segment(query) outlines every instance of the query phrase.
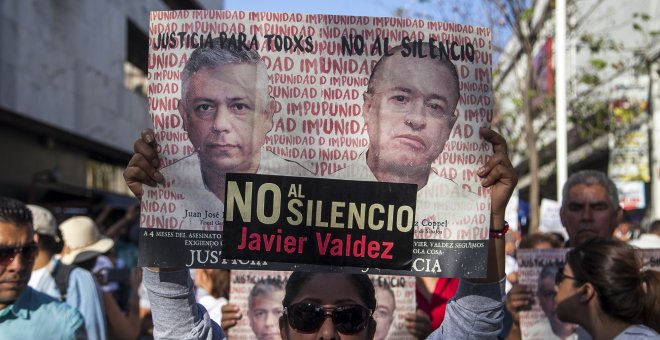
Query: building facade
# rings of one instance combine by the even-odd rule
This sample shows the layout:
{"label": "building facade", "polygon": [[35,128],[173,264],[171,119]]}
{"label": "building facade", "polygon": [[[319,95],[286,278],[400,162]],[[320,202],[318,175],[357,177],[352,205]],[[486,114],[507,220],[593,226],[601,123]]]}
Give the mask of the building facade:
{"label": "building facade", "polygon": [[[644,216],[650,220],[660,217],[660,199],[657,176],[660,172],[658,158],[659,140],[653,140],[660,128],[657,119],[658,84],[658,51],[660,44],[660,3],[654,1],[632,0],[624,4],[616,1],[568,0],[569,26],[567,39],[566,62],[569,131],[568,129],[568,173],[583,169],[595,169],[607,172],[611,177],[626,182],[637,181],[634,192],[627,192],[626,183],[620,187],[620,194],[632,200],[643,200],[635,206],[628,206],[638,219]],[[556,169],[554,87],[558,86],[552,78],[557,50],[553,47],[554,37],[554,16],[550,16],[534,46],[534,79],[536,86],[532,101],[536,140],[540,161],[538,171],[542,198],[557,199]],[[515,37],[507,45],[495,68],[494,88],[501,130],[511,135],[512,148],[516,150],[513,160],[520,177],[521,200],[526,200],[531,181],[525,137],[518,133],[524,130],[524,119],[519,111],[525,60]],[[538,1],[533,21],[548,1]],[[631,133],[638,139],[632,141]]]}
{"label": "building facade", "polygon": [[113,204],[124,205],[134,202],[120,175],[132,154],[132,145],[142,129],[152,126],[147,110],[146,85],[148,49],[149,11],[185,9],[222,9],[222,1],[169,0],[39,1],[0,1],[0,149],[4,166],[0,167],[0,194],[38,203],[75,206],[89,200],[106,200]]}

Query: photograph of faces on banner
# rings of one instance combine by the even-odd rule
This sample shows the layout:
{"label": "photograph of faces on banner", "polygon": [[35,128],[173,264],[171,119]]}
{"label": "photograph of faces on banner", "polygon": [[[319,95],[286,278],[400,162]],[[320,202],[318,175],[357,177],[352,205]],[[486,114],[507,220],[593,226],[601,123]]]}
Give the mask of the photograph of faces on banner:
{"label": "photograph of faces on banner", "polygon": [[[283,303],[287,283],[290,272],[272,271],[253,271],[231,270],[229,303],[238,306],[242,317],[235,326],[229,329],[228,336],[230,340],[242,340],[253,339],[266,340],[281,339],[279,322],[283,314],[287,314],[284,322],[294,319],[298,328],[303,327],[311,331],[317,331],[325,320],[320,313],[316,319],[311,312],[304,313],[304,307],[310,309],[316,305],[321,306],[321,301],[301,300],[294,299],[285,310]],[[381,340],[396,340],[413,339],[406,329],[403,315],[415,312],[415,278],[403,276],[371,275],[369,277],[373,285],[376,299],[376,308],[370,312],[376,324],[374,339]],[[335,309],[338,319],[352,324],[340,326],[335,321],[335,326],[361,330],[359,323],[364,327],[368,327],[368,314],[364,314],[366,319],[360,320],[350,308],[355,307],[350,303],[342,302],[335,307],[350,307],[345,309]],[[327,294],[332,295],[331,288],[326,288]],[[299,287],[295,287],[295,291],[304,291]],[[342,317],[341,313],[346,313],[349,317]],[[355,301],[359,302],[361,298],[356,296]]]}
{"label": "photograph of faces on banner", "polygon": [[660,271],[660,249],[655,249],[652,248],[648,249],[639,249],[638,252],[642,258],[643,268],[646,270],[656,270]]}
{"label": "photograph of faces on banner", "polygon": [[[169,228],[217,230],[221,227],[210,222],[205,206],[211,215],[222,211],[224,174],[234,172],[297,176],[333,177],[344,179],[416,183],[426,199],[468,191],[485,197],[475,171],[491,152],[490,145],[479,138],[478,129],[489,125],[492,118],[489,30],[472,26],[406,19],[304,15],[300,14],[209,11],[199,15],[195,12],[154,12],[151,16],[149,68],[149,108],[154,124],[162,170],[169,181],[159,191],[145,192],[146,199],[171,201],[177,204],[178,217]],[[281,41],[292,38],[266,32],[294,31],[304,38],[303,47],[283,45]],[[154,219],[145,224],[152,227],[163,221]],[[182,201],[192,201],[200,204],[187,206]],[[217,121],[219,115],[227,120]]]}
{"label": "photograph of faces on banner", "polygon": [[[479,128],[491,126],[492,112],[490,30],[486,28],[414,19],[220,11],[152,12],[150,24],[149,80],[148,101],[164,183],[154,188],[145,186],[142,204],[141,228],[202,231],[178,235],[147,233],[144,242],[160,237],[173,238],[183,248],[200,245],[217,252],[206,233],[223,231],[226,173],[246,173],[416,184],[418,188],[414,236],[416,240],[439,240],[451,242],[417,243],[415,275],[460,276],[481,273],[485,259],[490,207],[489,191],[483,188],[476,173],[493,152],[491,144],[479,136]],[[440,254],[449,259],[441,263],[431,260]],[[454,246],[453,242],[473,242],[463,247]],[[474,263],[457,269],[452,263]]]}
{"label": "photograph of faces on banner", "polygon": [[578,339],[576,331],[577,325],[560,321],[555,311],[555,279],[558,271],[562,270],[565,260],[565,255],[568,249],[519,249],[516,254],[519,268],[518,279],[520,284],[528,285],[532,289],[535,302],[530,310],[520,312],[520,325],[523,340],[568,339]]}

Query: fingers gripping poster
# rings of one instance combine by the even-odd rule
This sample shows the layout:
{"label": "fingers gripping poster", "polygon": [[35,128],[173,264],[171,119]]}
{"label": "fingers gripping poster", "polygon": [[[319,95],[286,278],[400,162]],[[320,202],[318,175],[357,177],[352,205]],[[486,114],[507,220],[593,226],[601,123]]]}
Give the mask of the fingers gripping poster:
{"label": "fingers gripping poster", "polygon": [[143,265],[325,271],[330,266],[348,271],[388,274],[457,277],[485,277],[491,192],[482,186],[476,172],[492,155],[492,146],[479,136],[479,129],[490,125],[492,115],[490,29],[457,24],[410,19],[225,11],[151,12],[148,72],[148,105],[153,124],[164,183],[145,188],[141,208],[141,261]]}

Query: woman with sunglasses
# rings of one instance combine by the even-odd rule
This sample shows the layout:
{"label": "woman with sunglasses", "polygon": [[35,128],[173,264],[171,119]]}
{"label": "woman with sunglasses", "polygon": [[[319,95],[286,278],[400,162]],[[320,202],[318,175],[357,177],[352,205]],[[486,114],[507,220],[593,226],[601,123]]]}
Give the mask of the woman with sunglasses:
{"label": "woman with sunglasses", "polygon": [[622,241],[599,238],[594,238],[576,247],[566,255],[566,266],[556,273],[556,311],[560,320],[579,324],[587,330],[595,340],[604,339],[624,340],[629,339],[660,339],[660,335],[656,332],[660,329],[660,272],[643,268],[634,248]]}
{"label": "woman with sunglasses", "polygon": [[[372,316],[376,306],[375,292],[372,282],[366,274],[316,273],[293,272],[287,282],[285,296],[283,300],[284,312],[280,319],[280,330],[283,340],[328,339],[373,339],[376,331],[376,322]],[[447,307],[447,318],[440,328],[430,335],[428,339],[493,338],[500,332],[503,315],[503,298],[504,282],[500,277],[498,281],[478,283],[461,280],[456,297],[450,301]]]}
{"label": "woman with sunglasses", "polygon": [[287,282],[283,301],[284,311],[280,319],[280,332],[283,339],[372,339],[375,333],[376,323],[373,318],[373,313],[376,307],[375,291],[371,280],[366,274],[318,273],[294,272],[290,276]]}
{"label": "woman with sunglasses", "polygon": [[[282,339],[304,340],[309,339],[373,339],[377,322],[372,318],[376,303],[374,286],[366,274],[318,273],[294,272],[288,279],[282,304],[284,308],[279,323]],[[195,303],[190,276],[187,270],[157,272],[147,269],[144,273],[155,325],[154,334],[155,338],[223,339],[224,335],[216,320],[211,320],[206,311]],[[428,339],[495,338],[500,331],[503,317],[504,271],[503,265],[497,273],[479,282],[461,280],[457,294],[448,304],[445,321],[440,328],[430,335]],[[489,265],[503,262],[502,258],[495,260],[496,256],[489,256]]]}

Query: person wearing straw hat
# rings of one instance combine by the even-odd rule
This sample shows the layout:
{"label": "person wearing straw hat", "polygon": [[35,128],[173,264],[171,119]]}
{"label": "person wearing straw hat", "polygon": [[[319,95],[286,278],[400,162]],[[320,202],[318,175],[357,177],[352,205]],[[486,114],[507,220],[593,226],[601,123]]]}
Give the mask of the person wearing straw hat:
{"label": "person wearing straw hat", "polygon": [[[59,226],[64,242],[61,261],[66,264],[73,264],[89,271],[93,269],[99,256],[108,253],[114,246],[113,240],[100,233],[97,225],[91,218],[84,216],[75,216],[66,220]],[[136,268],[131,275],[131,283],[132,293],[128,305],[128,315],[124,314],[111,293],[101,293],[107,324],[107,333],[109,338],[136,338],[140,330],[140,324],[137,288],[140,284],[141,280],[140,272]],[[97,282],[97,290],[101,290]]]}
{"label": "person wearing straw hat", "polygon": [[[75,264],[86,269],[91,269],[95,263],[97,257],[111,250],[114,245],[114,241],[100,233],[96,224],[91,218],[84,216],[76,216],[68,219],[62,223],[59,227],[64,240],[64,245],[61,261],[66,264]],[[91,267],[86,268],[89,262],[91,262]]]}
{"label": "person wearing straw hat", "polygon": [[[91,273],[84,269],[63,264],[55,255],[60,251],[62,244],[57,232],[57,226],[54,216],[49,210],[37,205],[27,205],[33,215],[33,224],[37,239],[38,252],[28,285],[38,291],[42,292],[65,302],[79,311],[85,320],[85,326],[89,339],[105,339],[107,334],[102,296]],[[65,286],[59,283],[66,282]]]}

